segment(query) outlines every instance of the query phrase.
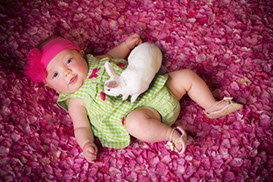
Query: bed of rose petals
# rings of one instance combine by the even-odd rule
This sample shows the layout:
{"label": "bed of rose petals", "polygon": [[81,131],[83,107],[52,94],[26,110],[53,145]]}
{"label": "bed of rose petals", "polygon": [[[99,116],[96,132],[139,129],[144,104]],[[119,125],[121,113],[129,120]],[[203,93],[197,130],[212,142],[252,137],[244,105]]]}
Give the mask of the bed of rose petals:
{"label": "bed of rose petals", "polygon": [[[0,123],[0,181],[191,181],[273,181],[273,123],[272,119],[273,67],[273,3],[269,0],[171,0],[162,1],[142,0],[89,0],[75,1],[69,0],[43,1],[12,0],[1,2],[0,9]],[[97,138],[96,143],[99,147],[97,162],[93,164],[86,162],[74,137],[71,119],[65,112],[56,105],[57,93],[41,85],[30,82],[22,73],[28,51],[47,36],[60,35],[75,42],[87,52],[97,54],[105,52],[122,41],[130,34],[135,32],[139,33],[144,41],[155,42],[164,53],[164,71],[168,72],[184,68],[191,68],[204,79],[217,99],[227,96],[233,97],[235,101],[244,104],[244,108],[238,112],[216,120],[206,118],[202,109],[186,96],[181,102],[181,114],[176,124],[182,125],[188,134],[188,146],[186,152],[181,156],[164,148],[164,142],[148,144],[135,140],[125,149],[114,149],[102,148]]]}

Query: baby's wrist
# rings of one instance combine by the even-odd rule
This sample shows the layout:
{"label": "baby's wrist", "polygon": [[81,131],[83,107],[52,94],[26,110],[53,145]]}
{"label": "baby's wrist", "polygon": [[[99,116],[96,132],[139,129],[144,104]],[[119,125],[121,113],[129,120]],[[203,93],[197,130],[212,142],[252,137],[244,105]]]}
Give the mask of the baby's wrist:
{"label": "baby's wrist", "polygon": [[114,57],[110,54],[108,52],[105,54],[109,57],[107,58],[113,59]]}
{"label": "baby's wrist", "polygon": [[130,51],[131,49],[127,43],[126,39],[124,42],[126,46]]}
{"label": "baby's wrist", "polygon": [[81,148],[82,148],[83,151],[85,147],[90,144],[91,145],[95,144],[94,143],[90,141],[88,141],[84,143]]}

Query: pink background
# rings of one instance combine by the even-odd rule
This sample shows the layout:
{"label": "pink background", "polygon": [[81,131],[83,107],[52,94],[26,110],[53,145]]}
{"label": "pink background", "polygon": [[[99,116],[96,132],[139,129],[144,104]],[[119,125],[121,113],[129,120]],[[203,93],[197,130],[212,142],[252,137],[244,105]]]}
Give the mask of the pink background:
{"label": "pink background", "polygon": [[[114,0],[74,1],[70,0],[60,1],[14,1],[1,2],[0,9],[0,136],[0,181],[170,181],[273,181],[273,135],[272,106],[273,80],[272,76],[273,50],[273,2],[268,0],[167,0],[161,1],[143,0],[133,1]],[[97,54],[104,53],[125,39],[130,33],[138,32],[144,41],[154,42],[160,47],[164,55],[163,71],[168,72],[189,67],[203,78],[217,99],[221,99],[225,96],[231,96],[236,101],[244,104],[244,108],[238,112],[216,120],[206,118],[202,109],[185,96],[181,101],[181,114],[176,124],[183,126],[188,135],[188,146],[186,152],[180,156],[164,148],[165,142],[150,144],[134,140],[126,149],[114,149],[102,148],[97,138],[96,143],[99,147],[97,162],[92,164],[85,161],[73,133],[72,123],[67,113],[56,105],[57,94],[41,84],[33,84],[22,73],[28,51],[40,41],[52,35],[59,35],[75,42],[87,52]]]}

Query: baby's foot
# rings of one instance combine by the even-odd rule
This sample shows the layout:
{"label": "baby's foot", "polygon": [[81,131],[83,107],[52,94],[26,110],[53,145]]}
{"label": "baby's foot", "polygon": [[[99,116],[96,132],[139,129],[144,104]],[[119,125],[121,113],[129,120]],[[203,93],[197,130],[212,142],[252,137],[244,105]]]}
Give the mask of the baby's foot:
{"label": "baby's foot", "polygon": [[215,104],[205,111],[204,112],[208,118],[215,119],[220,117],[223,116],[227,115],[240,109],[244,106],[242,105],[232,101],[232,97],[224,97],[224,99],[215,103]]}
{"label": "baby's foot", "polygon": [[223,100],[222,102],[216,101],[215,106],[211,108],[212,109],[208,112],[210,113],[218,111],[222,109],[226,106],[228,105],[227,101]]}
{"label": "baby's foot", "polygon": [[183,143],[182,142],[184,141],[180,140],[179,139],[182,134],[176,130],[175,129],[173,136],[173,141],[177,141],[175,143],[175,148],[179,151],[181,151],[183,147]]}
{"label": "baby's foot", "polygon": [[166,145],[169,148],[173,151],[178,152],[176,153],[183,154],[185,152],[187,141],[187,136],[185,131],[179,127],[176,127],[175,129],[174,127],[171,133],[169,138],[170,138]]}

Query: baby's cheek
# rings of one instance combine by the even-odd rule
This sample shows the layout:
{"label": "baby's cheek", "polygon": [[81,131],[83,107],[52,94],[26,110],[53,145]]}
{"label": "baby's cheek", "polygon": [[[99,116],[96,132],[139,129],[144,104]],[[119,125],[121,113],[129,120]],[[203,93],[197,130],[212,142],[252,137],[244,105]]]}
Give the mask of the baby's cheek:
{"label": "baby's cheek", "polygon": [[82,68],[86,71],[88,71],[88,64],[85,59],[83,59],[82,66]]}
{"label": "baby's cheek", "polygon": [[55,90],[60,93],[64,92],[64,94],[67,90],[67,86],[61,83],[60,82]]}
{"label": "baby's cheek", "polygon": [[81,66],[80,70],[81,68],[81,72],[87,74],[88,72],[88,67],[87,63],[85,63]]}

